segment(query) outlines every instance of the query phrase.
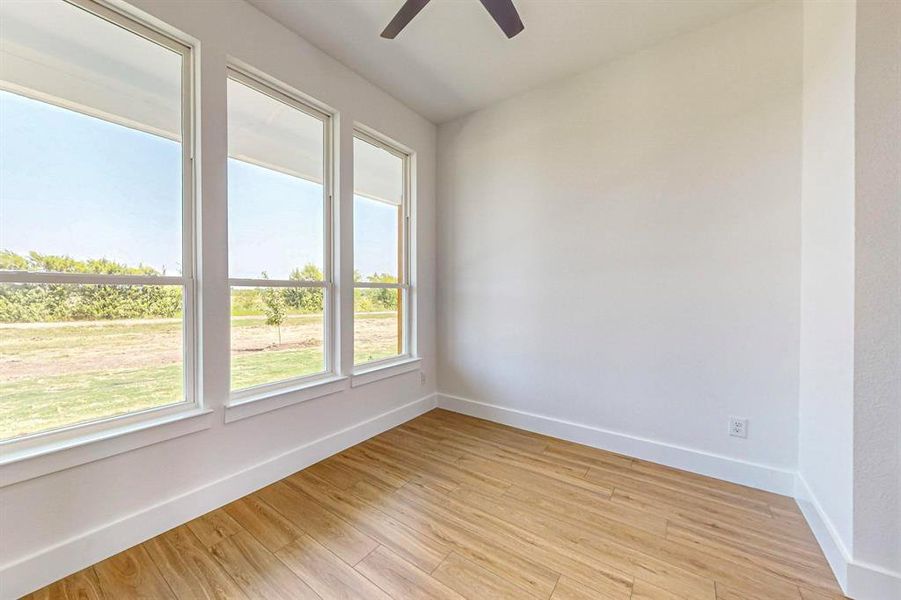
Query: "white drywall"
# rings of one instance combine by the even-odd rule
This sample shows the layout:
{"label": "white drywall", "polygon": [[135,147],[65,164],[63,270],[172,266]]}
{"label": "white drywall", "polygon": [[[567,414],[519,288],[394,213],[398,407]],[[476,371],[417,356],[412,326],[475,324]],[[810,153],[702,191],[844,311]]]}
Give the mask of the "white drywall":
{"label": "white drywall", "polygon": [[[541,416],[623,437],[744,462],[778,473],[795,467],[797,450],[801,154],[801,6],[776,2],[671,40],[577,76],[542,87],[439,127],[438,236],[439,389],[452,397],[489,403],[501,412]],[[747,440],[727,436],[729,415],[751,419]]]}
{"label": "white drywall", "polygon": [[801,364],[799,420],[799,501],[845,593],[860,600],[901,597],[901,327],[901,63],[901,4],[890,0],[863,0],[856,2],[810,1],[804,3],[804,129],[803,134]]}
{"label": "white drywall", "polygon": [[[250,491],[249,485],[261,486],[305,465],[328,447],[333,451],[377,431],[364,423],[375,417],[383,428],[428,406],[436,382],[434,316],[435,126],[243,1],[133,0],[132,4],[199,41],[201,122],[200,175],[202,206],[203,393],[207,405],[215,409],[209,429],[0,489],[0,598],[21,594],[131,545],[148,536]],[[341,171],[340,183],[341,284],[349,288],[351,269],[352,126],[356,120],[412,148],[416,153],[416,182],[417,342],[426,384],[415,371],[377,382],[228,424],[223,423],[223,404],[228,394],[227,373],[229,339],[226,234],[226,57],[242,61],[331,106],[339,112]],[[346,327],[339,332],[343,356],[349,359],[351,332]],[[310,451],[300,450],[320,439],[335,440]],[[344,313],[351,311],[352,294],[345,294]],[[208,488],[217,493],[195,493]],[[279,468],[256,468],[268,464]]]}
{"label": "white drywall", "polygon": [[[855,131],[856,162],[854,384],[854,513],[853,560],[894,574],[893,586],[879,590],[887,598],[901,598],[901,3],[889,0],[857,2],[857,15]],[[855,598],[880,597],[875,593],[865,597],[851,574],[852,594]],[[880,578],[889,587],[889,578]]]}
{"label": "white drywall", "polygon": [[804,3],[804,80],[802,218],[801,333],[799,423],[799,471],[812,495],[817,499],[827,522],[848,554],[852,551],[854,320],[854,152],[855,3],[814,1]]}

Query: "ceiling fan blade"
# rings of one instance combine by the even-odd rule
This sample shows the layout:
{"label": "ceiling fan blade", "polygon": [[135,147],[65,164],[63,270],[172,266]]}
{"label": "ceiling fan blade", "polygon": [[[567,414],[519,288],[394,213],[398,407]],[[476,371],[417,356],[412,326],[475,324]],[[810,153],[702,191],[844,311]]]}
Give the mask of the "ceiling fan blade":
{"label": "ceiling fan blade", "polygon": [[512,0],[481,0],[481,2],[508,38],[512,38],[519,33],[524,30],[524,26],[514,5]]}
{"label": "ceiling fan blade", "polygon": [[400,32],[422,9],[431,0],[407,0],[389,23],[381,34],[381,38],[394,39]]}

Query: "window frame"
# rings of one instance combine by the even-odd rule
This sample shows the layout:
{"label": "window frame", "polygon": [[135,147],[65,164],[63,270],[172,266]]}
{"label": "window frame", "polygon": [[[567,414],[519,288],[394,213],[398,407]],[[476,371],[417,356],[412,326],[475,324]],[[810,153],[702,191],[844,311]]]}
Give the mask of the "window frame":
{"label": "window frame", "polygon": [[[391,357],[360,363],[351,358],[351,375],[359,376],[405,363],[410,363],[417,360],[413,327],[415,322],[413,304],[415,296],[412,283],[413,273],[413,248],[414,250],[412,197],[413,191],[413,153],[385,136],[360,124],[356,124],[353,130],[353,140],[358,139],[390,153],[403,161],[403,178],[401,207],[402,225],[398,241],[399,262],[398,283],[352,282],[351,292],[353,296],[351,307],[355,301],[355,293],[357,289],[400,289],[403,311],[401,318],[403,352]],[[356,344],[354,323],[357,311],[351,309],[350,321],[354,351]],[[353,257],[355,269],[356,256],[354,250]]]}
{"label": "window frame", "polygon": [[[50,449],[69,447],[82,441],[94,441],[108,434],[119,435],[124,431],[158,422],[170,422],[175,419],[206,414],[198,386],[199,347],[197,287],[197,254],[198,226],[195,157],[196,132],[195,45],[158,28],[137,16],[91,0],[62,0],[76,8],[176,53],[181,56],[181,93],[182,215],[182,274],[178,276],[117,275],[0,270],[0,283],[94,285],[181,285],[183,299],[182,320],[183,399],[179,402],[75,423],[0,441],[1,464]],[[100,114],[88,107],[78,107],[65,101],[55,102],[23,90],[9,88],[9,92],[122,126],[136,128]]]}
{"label": "window frame", "polygon": [[[311,281],[283,279],[239,278],[228,277],[229,301],[229,321],[228,376],[229,396],[226,407],[230,408],[330,382],[338,376],[336,332],[336,287],[334,281],[334,206],[334,164],[334,113],[303,94],[249,67],[231,62],[227,65],[226,80],[234,81],[321,121],[323,126],[323,263],[322,267],[323,281]],[[319,372],[255,385],[237,389],[231,389],[232,352],[231,345],[231,290],[236,287],[260,287],[317,288],[323,290],[323,370]]]}

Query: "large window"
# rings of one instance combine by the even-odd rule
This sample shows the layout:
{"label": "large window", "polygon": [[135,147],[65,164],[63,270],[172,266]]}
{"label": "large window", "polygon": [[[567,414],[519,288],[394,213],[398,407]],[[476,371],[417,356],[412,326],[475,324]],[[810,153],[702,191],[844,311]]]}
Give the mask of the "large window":
{"label": "large window", "polygon": [[356,131],[354,142],[354,365],[377,366],[410,354],[409,265],[409,155],[365,133]]}
{"label": "large window", "polygon": [[308,378],[332,371],[329,308],[331,303],[330,209],[329,117],[294,97],[239,72],[231,70],[228,81],[228,146],[229,262],[231,293],[231,387],[237,398],[264,392],[269,387]]}
{"label": "large window", "polygon": [[194,401],[194,279],[190,89],[191,49],[151,29],[93,3],[49,0],[42,2],[0,2],[0,428],[0,440],[16,440],[71,427],[131,415],[137,419],[181,409]]}

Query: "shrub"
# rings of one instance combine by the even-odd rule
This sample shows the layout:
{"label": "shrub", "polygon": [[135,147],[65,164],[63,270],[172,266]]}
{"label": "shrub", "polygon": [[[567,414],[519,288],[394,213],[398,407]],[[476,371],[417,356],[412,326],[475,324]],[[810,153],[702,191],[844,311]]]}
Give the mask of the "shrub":
{"label": "shrub", "polygon": [[[318,313],[323,311],[323,304],[324,300],[322,288],[284,288],[284,298],[288,307],[306,313]],[[308,262],[302,269],[295,268],[289,275],[290,279],[296,281],[323,281],[323,275],[319,268]]]}
{"label": "shrub", "polygon": [[[8,284],[0,287],[0,322],[15,322],[122,319],[139,318],[169,318],[178,316],[182,309],[182,289],[177,286],[147,285],[84,285],[62,284]],[[67,257],[44,255],[32,252],[26,257],[3,250],[0,254],[0,268],[12,270],[49,271],[71,273],[159,275],[158,271],[146,266],[131,267],[103,259],[80,261]]]}

